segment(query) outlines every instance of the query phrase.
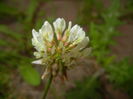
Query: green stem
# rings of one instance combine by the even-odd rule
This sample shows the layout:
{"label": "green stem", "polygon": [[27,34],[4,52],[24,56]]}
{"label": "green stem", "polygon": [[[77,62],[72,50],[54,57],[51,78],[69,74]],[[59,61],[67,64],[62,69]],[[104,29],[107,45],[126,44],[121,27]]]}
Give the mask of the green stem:
{"label": "green stem", "polygon": [[53,77],[52,74],[51,74],[49,78],[45,88],[44,91],[43,98],[41,99],[46,99],[47,94],[49,89],[52,82]]}

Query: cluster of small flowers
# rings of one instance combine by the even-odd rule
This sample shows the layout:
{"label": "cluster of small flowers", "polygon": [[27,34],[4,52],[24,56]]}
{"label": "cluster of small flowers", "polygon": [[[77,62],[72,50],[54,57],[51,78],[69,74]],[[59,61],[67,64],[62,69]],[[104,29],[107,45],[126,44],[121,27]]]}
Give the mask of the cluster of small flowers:
{"label": "cluster of small flowers", "polygon": [[34,64],[39,64],[44,66],[45,70],[42,76],[42,79],[47,75],[51,73],[54,76],[58,75],[56,74],[61,74],[65,79],[66,75],[66,71],[72,67],[76,63],[76,59],[87,56],[90,52],[90,48],[87,48],[88,42],[89,42],[89,38],[85,36],[85,32],[83,30],[79,25],[74,25],[72,28],[72,23],[70,20],[66,29],[66,23],[64,19],[62,18],[57,18],[53,23],[53,28],[48,21],[45,21],[39,32],[38,32],[33,29],[32,32],[33,37],[32,39],[32,43],[36,50],[36,52],[34,52],[34,56],[39,60],[33,61]]}

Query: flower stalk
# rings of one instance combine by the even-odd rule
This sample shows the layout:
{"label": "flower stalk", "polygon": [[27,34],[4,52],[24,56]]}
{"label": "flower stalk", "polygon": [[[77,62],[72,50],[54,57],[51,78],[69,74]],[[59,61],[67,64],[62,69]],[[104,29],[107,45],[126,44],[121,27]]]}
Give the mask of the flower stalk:
{"label": "flower stalk", "polygon": [[53,78],[53,77],[52,73],[49,77],[49,78],[44,89],[44,91],[42,99],[46,99],[46,97],[50,88]]}

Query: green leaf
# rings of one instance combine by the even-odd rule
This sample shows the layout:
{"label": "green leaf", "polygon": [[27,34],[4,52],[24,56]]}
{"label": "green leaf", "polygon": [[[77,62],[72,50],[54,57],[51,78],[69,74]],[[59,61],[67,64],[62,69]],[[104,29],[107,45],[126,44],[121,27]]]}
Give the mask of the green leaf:
{"label": "green leaf", "polygon": [[20,73],[25,81],[30,84],[34,86],[36,86],[40,84],[41,80],[39,73],[31,66],[29,65],[22,65],[24,66],[19,66],[19,69]]}

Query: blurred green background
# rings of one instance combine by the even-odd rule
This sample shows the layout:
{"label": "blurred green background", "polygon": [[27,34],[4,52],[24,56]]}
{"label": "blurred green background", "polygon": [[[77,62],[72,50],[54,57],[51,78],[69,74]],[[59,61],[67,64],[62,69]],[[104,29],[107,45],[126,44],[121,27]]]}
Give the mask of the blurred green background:
{"label": "blurred green background", "polygon": [[40,76],[43,71],[40,66],[34,66],[30,63],[34,60],[33,52],[34,50],[31,44],[32,35],[31,31],[34,27],[37,31],[39,29],[45,20],[47,20],[52,23],[56,18],[61,17],[68,21],[71,20],[73,24],[78,23],[83,27],[90,39],[90,45],[88,45],[92,47],[92,53],[88,59],[83,59],[78,62],[79,66],[72,70],[68,71],[68,76],[69,80],[63,83],[58,77],[53,82],[50,91],[49,91],[47,99],[133,99],[133,47],[133,0],[1,0],[0,3],[0,99],[41,99],[42,93],[45,86],[45,81],[40,80]]}

